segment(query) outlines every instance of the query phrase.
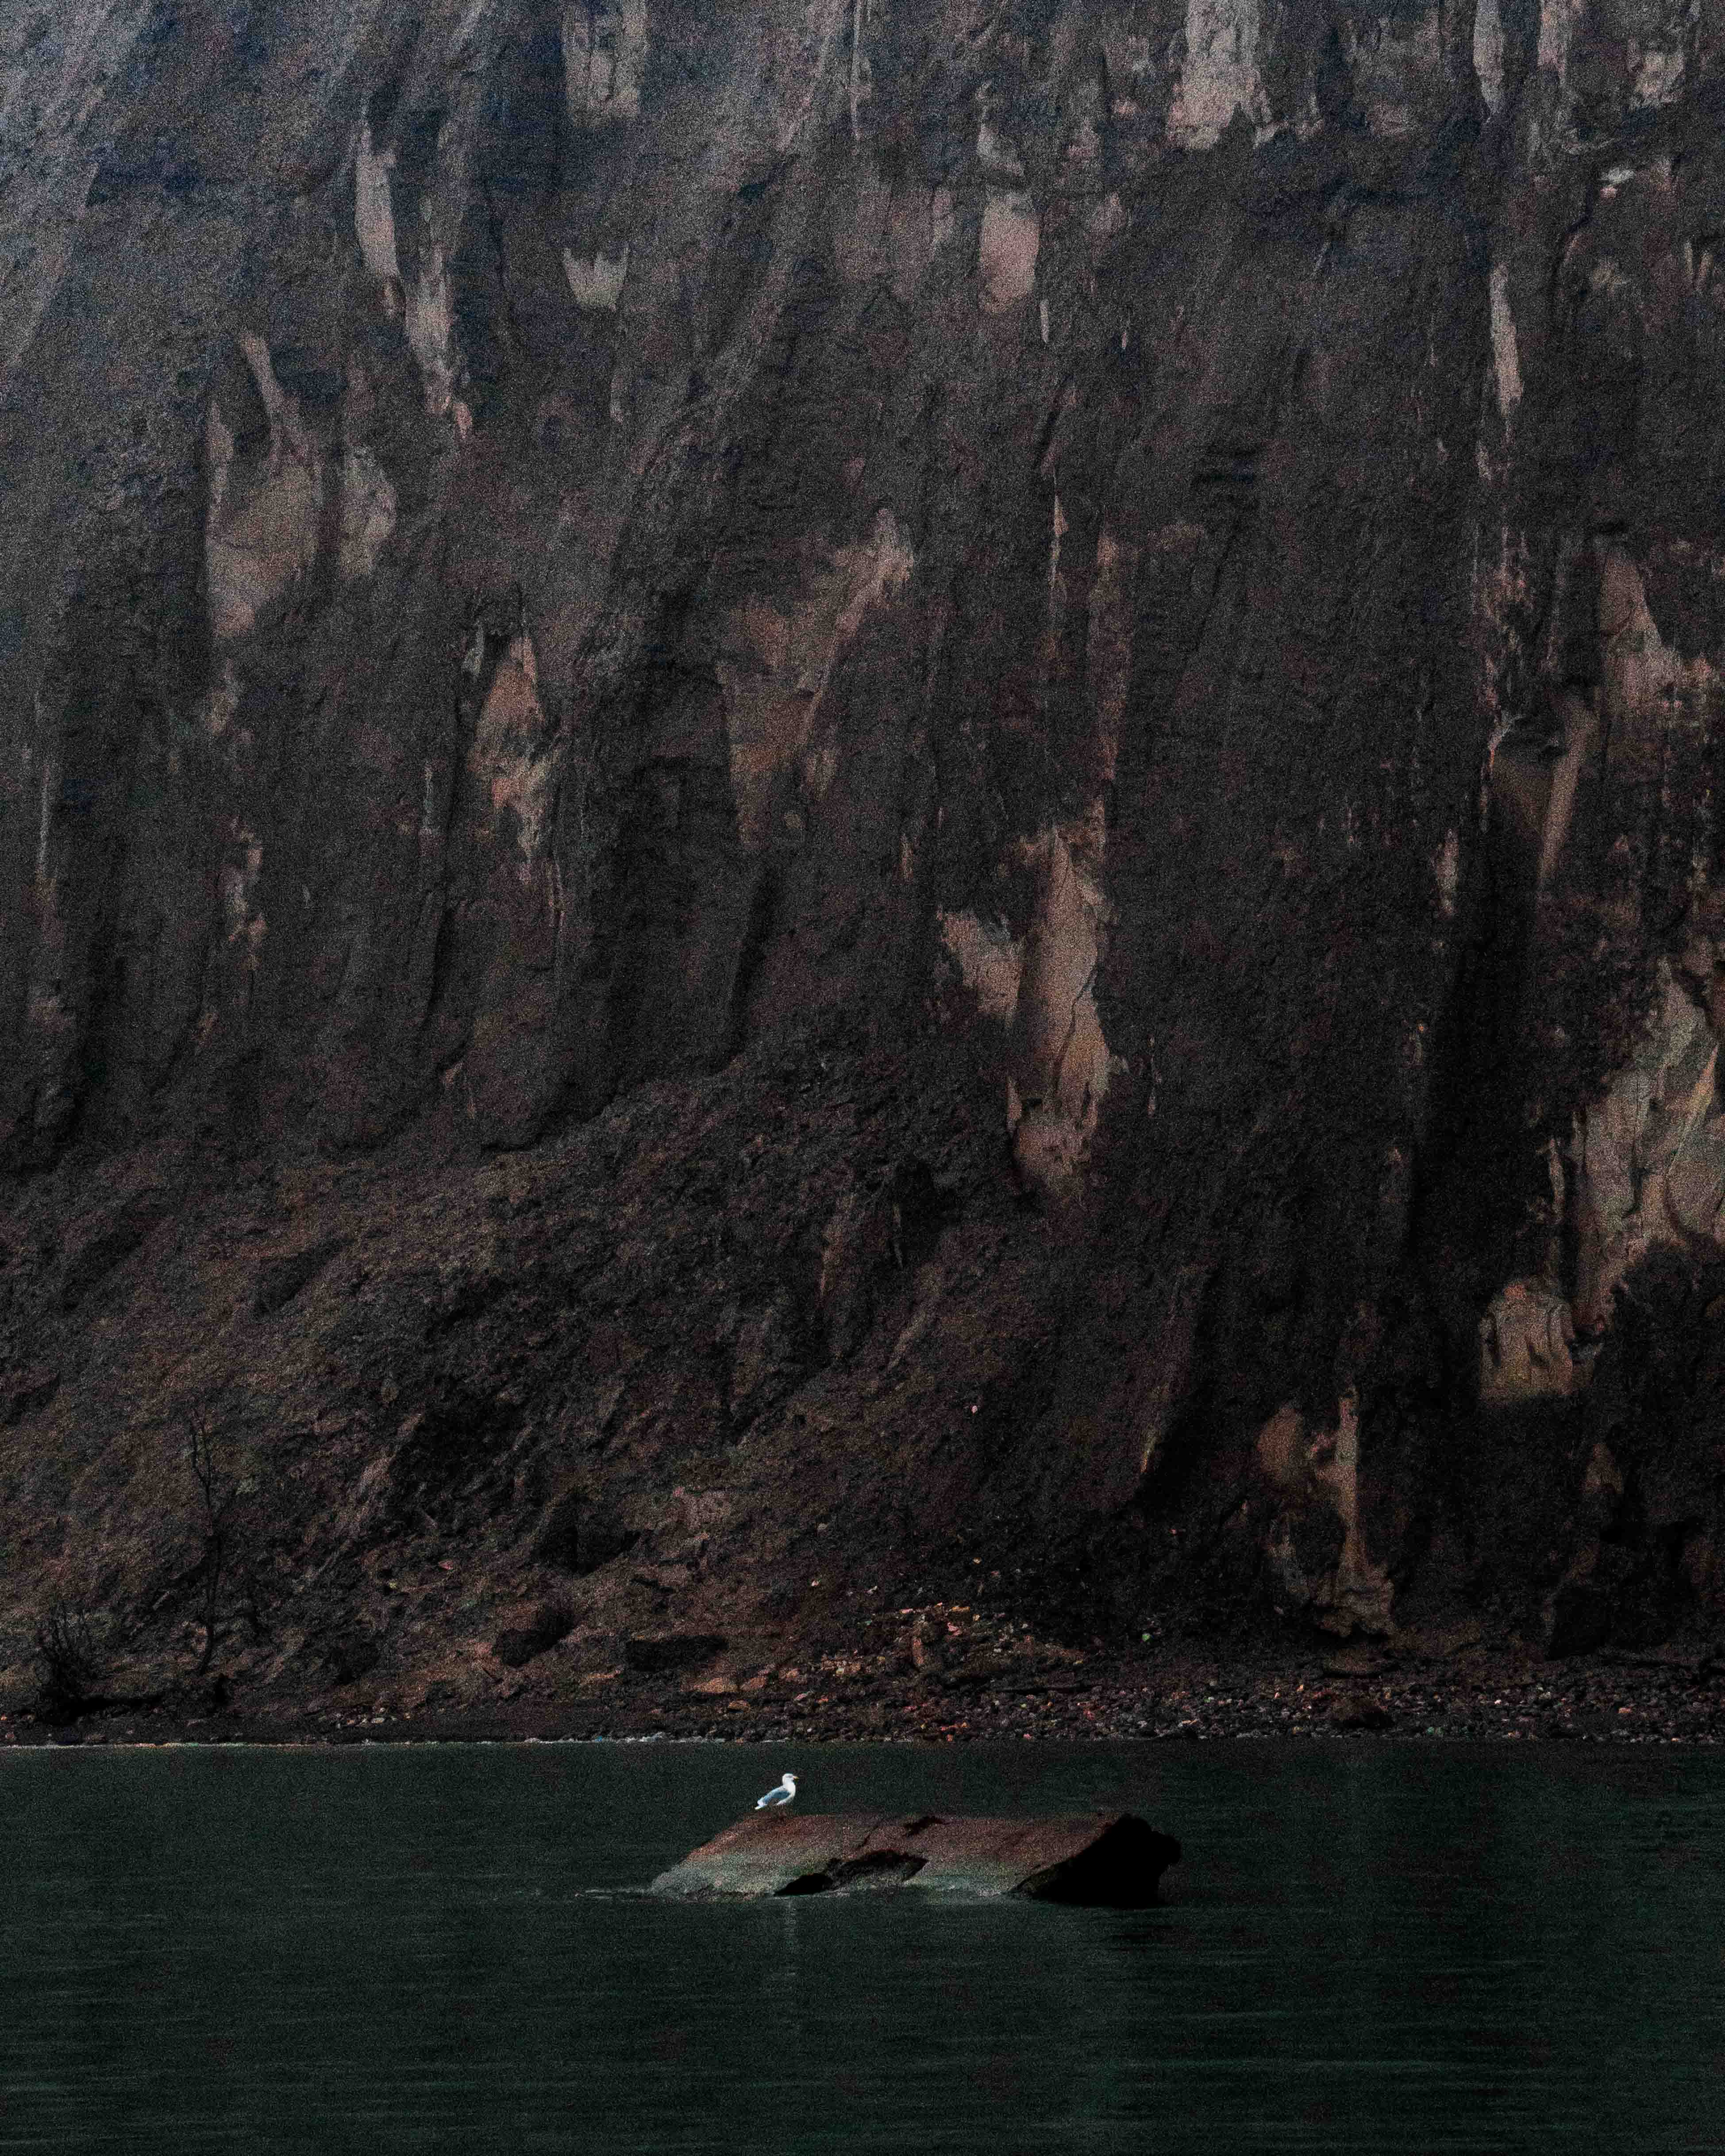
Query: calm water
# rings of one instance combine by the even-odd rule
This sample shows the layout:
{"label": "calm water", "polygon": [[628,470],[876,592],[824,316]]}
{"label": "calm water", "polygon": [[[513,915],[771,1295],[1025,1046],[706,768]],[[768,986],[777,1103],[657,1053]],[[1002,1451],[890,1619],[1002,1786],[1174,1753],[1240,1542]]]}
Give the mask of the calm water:
{"label": "calm water", "polygon": [[[0,1753],[0,2149],[71,2151],[665,2152],[1132,2152],[1725,2150],[1725,1756],[1410,1746],[742,1749],[668,1746]],[[901,1897],[694,1907],[655,1904],[629,1892],[730,1820],[788,1764],[803,1770],[807,1808],[1080,1809],[1130,1803],[1186,1843],[1162,1910],[1126,1914]]]}

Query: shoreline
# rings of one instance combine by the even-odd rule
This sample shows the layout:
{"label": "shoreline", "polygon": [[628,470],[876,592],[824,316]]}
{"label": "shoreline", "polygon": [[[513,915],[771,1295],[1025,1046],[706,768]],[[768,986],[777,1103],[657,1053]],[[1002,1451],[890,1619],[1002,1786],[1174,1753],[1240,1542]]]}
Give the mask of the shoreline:
{"label": "shoreline", "polygon": [[1098,1652],[1038,1676],[970,1671],[834,1677],[811,1670],[809,1681],[745,1692],[618,1675],[578,1696],[518,1697],[456,1708],[394,1712],[332,1701],[218,1707],[196,1713],[114,1705],[55,1725],[24,1709],[0,1717],[0,1748],[453,1743],[696,1741],[777,1746],[842,1742],[1136,1741],[1175,1743],[1337,1738],[1707,1746],[1725,1744],[1725,1661],[1706,1653],[1607,1651],[1553,1662],[1512,1649],[1390,1650],[1322,1645],[1226,1658],[1186,1654],[1124,1659]]}

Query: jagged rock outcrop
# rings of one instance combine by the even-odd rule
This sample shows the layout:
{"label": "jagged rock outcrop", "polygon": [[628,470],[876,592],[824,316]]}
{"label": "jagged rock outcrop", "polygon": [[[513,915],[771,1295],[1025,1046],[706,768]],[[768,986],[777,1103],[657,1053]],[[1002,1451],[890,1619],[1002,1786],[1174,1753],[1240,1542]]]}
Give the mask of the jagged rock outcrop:
{"label": "jagged rock outcrop", "polygon": [[[1615,1415],[1620,1621],[1645,1628],[1720,1608],[1718,1427],[1697,1378],[1675,1481],[1652,1435],[1623,1447],[1666,1341],[1707,1336],[1725,1171],[1715,1060],[1725,941],[1717,804],[1725,550],[1717,485],[1725,315],[1725,54],[1714,8],[1501,0],[1369,11],[1153,0],[455,0],[410,11],[392,0],[66,0],[0,19],[0,1152],[13,1178],[0,1390],[17,1577],[36,1578],[106,1425],[102,1505],[147,1507],[172,1365],[85,1352],[154,1236],[195,1245],[244,1175],[408,1143],[531,1151],[641,1089],[803,1065],[816,1098],[855,1099],[860,1051],[925,1092],[847,1164],[780,1168],[822,1210],[712,1280],[731,1167],[660,1194],[711,1370],[704,1439],[568,1482],[634,1566],[655,1487],[730,1486],[740,1430],[797,1426],[829,1464],[783,1490],[786,1521],[901,1502],[925,1540],[984,1519],[1037,1563],[1076,1563],[1116,1602],[1256,1595],[1346,1630],[1454,1593],[1538,1601],[1594,1546],[1602,1415]],[[557,1420],[427,1394],[422,1424],[331,1517],[403,1533],[462,1485],[459,1435]],[[340,1205],[321,1194],[302,1247],[348,1254],[256,1318],[316,1331],[327,1283],[384,1276],[342,1240],[391,1214],[382,1183]],[[253,1350],[211,1332],[193,1358],[202,1390],[267,1394]],[[906,1172],[941,1183],[909,1259],[886,1223]],[[645,1380],[596,1348],[594,1429]],[[559,1493],[516,1461],[523,1535]],[[961,1389],[989,1330],[1000,1395]],[[798,1089],[775,1075],[756,1103],[775,1131]]]}

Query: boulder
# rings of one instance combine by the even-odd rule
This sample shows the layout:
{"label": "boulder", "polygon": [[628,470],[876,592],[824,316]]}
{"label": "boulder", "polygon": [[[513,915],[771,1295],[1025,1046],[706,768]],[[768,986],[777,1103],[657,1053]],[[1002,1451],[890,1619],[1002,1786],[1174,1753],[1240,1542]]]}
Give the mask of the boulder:
{"label": "boulder", "polygon": [[1135,1907],[1154,1903],[1162,1872],[1180,1858],[1180,1844],[1129,1813],[1029,1819],[802,1814],[780,1810],[747,1815],[653,1881],[655,1893],[693,1898],[759,1898],[887,1887],[949,1890],[989,1896],[1011,1894],[1077,1905]]}
{"label": "boulder", "polygon": [[126,1200],[106,1216],[71,1250],[65,1262],[61,1286],[61,1307],[68,1312],[75,1308],[85,1295],[134,1253],[172,1209],[165,1193],[150,1189]]}
{"label": "boulder", "polygon": [[347,1247],[347,1238],[338,1235],[326,1237],[291,1255],[261,1267],[253,1290],[252,1308],[254,1316],[264,1318],[285,1308],[326,1269],[333,1258]]}
{"label": "boulder", "polygon": [[520,1668],[566,1638],[574,1626],[574,1612],[569,1602],[555,1598],[528,1610],[520,1624],[501,1631],[493,1646],[496,1660],[510,1669]]}
{"label": "boulder", "polygon": [[539,1560],[576,1578],[584,1577],[631,1548],[639,1538],[637,1532],[625,1525],[614,1507],[600,1502],[585,1487],[568,1489],[547,1508],[533,1544],[533,1553]]}
{"label": "boulder", "polygon": [[354,1682],[376,1668],[381,1658],[381,1650],[375,1638],[361,1626],[342,1631],[327,1643],[324,1653],[324,1666],[332,1684],[340,1687]]}
{"label": "boulder", "polygon": [[35,1366],[0,1375],[0,1429],[12,1428],[51,1402],[60,1385],[59,1370],[46,1366]]}
{"label": "boulder", "polygon": [[634,1672],[648,1675],[673,1674],[702,1666],[725,1649],[728,1641],[723,1635],[699,1633],[670,1633],[629,1637],[624,1643],[624,1665]]}

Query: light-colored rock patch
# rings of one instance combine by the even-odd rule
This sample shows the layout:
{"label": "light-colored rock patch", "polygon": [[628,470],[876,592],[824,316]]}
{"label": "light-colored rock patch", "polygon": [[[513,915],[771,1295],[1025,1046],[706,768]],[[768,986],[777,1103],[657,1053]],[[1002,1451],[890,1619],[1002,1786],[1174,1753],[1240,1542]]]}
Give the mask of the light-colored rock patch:
{"label": "light-colored rock patch", "polygon": [[[59,794],[62,767],[59,757],[49,751],[43,758],[38,798],[38,824],[32,898],[37,932],[25,994],[24,1020],[27,1033],[33,1034],[45,1068],[51,1069],[59,1055],[74,1049],[76,1021],[64,994],[64,973],[67,952],[66,920],[61,902],[60,880],[54,861],[54,806]],[[29,751],[24,746],[25,784],[28,785]]]}
{"label": "light-colored rock patch", "polygon": [[399,290],[400,275],[389,174],[396,162],[393,151],[380,154],[374,148],[368,123],[362,128],[356,156],[355,182],[355,230],[367,270],[392,294]]}
{"label": "light-colored rock patch", "polygon": [[638,120],[641,107],[641,90],[649,51],[648,0],[565,0],[562,28],[567,104],[571,120],[578,129]]}
{"label": "light-colored rock patch", "polygon": [[1357,1398],[1351,1391],[1338,1401],[1336,1432],[1321,1435],[1315,1449],[1313,1479],[1327,1491],[1344,1529],[1344,1543],[1326,1607],[1319,1612],[1318,1622],[1327,1629],[1386,1629],[1390,1615],[1392,1593],[1386,1570],[1368,1560],[1358,1518],[1359,1454]]}
{"label": "light-colored rock patch", "polygon": [[999,316],[1031,295],[1034,290],[1040,241],[1040,220],[1031,197],[1024,191],[993,191],[985,202],[978,244],[978,270],[981,307],[985,314]]}
{"label": "light-colored rock patch", "polygon": [[1472,43],[1472,56],[1476,79],[1489,113],[1495,116],[1503,100],[1503,32],[1499,0],[1476,0]]}
{"label": "light-colored rock patch", "polygon": [[434,242],[429,248],[418,276],[407,294],[405,328],[408,340],[424,379],[427,411],[432,417],[441,417],[450,412],[456,369],[454,345],[452,294],[441,248]]}
{"label": "light-colored rock patch", "polygon": [[[1014,1158],[1025,1181],[1052,1201],[1071,1194],[1093,1140],[1102,1102],[1121,1065],[1105,1040],[1095,986],[1112,913],[1100,879],[1106,839],[1106,805],[1100,790],[1082,817],[1019,843],[1016,865],[1036,874],[1036,899],[1022,947],[970,913],[941,916],[943,942],[987,1014],[999,1017],[1011,1029],[1005,1115]],[[1099,534],[1090,593],[1086,678],[1095,783],[1105,788],[1113,778],[1131,673],[1137,548],[1124,547],[1106,526]],[[1070,527],[1057,495],[1051,507],[1045,651],[1058,636],[1068,599],[1061,557]]]}
{"label": "light-colored rock patch", "polygon": [[[1695,1254],[1725,1248],[1725,1114],[1718,1099],[1718,1040],[1711,1018],[1661,958],[1656,1009],[1630,1063],[1575,1120],[1569,1158],[1574,1177],[1571,1219],[1578,1255],[1573,1303],[1556,1282],[1557,1245],[1546,1276],[1511,1281],[1495,1296],[1481,1322],[1480,1394],[1482,1404],[1501,1405],[1573,1395],[1589,1383],[1598,1340],[1611,1322],[1615,1289],[1650,1251],[1662,1245]],[[1551,1149],[1554,1218],[1563,1215],[1568,1177],[1554,1145]],[[1695,954],[1705,969],[1714,966],[1711,945]]]}
{"label": "light-colored rock patch", "polygon": [[316,557],[323,490],[322,467],[315,442],[300,419],[295,402],[279,387],[264,341],[253,333],[239,340],[269,418],[270,448],[266,459],[237,459],[234,435],[213,398],[205,419],[208,489],[205,525],[206,573],[213,632],[218,642],[229,641],[251,630],[259,612],[280,595]]}
{"label": "light-colored rock patch", "polygon": [[470,54],[478,32],[492,3],[492,0],[470,0],[470,5],[466,8],[449,38],[446,51],[447,60],[453,65],[465,59]]}
{"label": "light-colored rock patch", "polygon": [[1095,992],[1097,968],[1111,911],[1096,877],[1099,819],[1078,829],[1052,829],[1020,848],[1022,859],[1041,871],[1040,893],[1024,945],[1009,1078],[1008,1130],[1020,1173],[1046,1196],[1055,1199],[1069,1192],[1089,1149],[1115,1067],[1101,1024]]}
{"label": "light-colored rock patch", "polygon": [[1576,1318],[1587,1331],[1600,1331],[1610,1320],[1614,1289],[1635,1264],[1659,1243],[1685,1249],[1725,1244],[1725,1120],[1717,1094],[1718,1041],[1707,1015],[1686,991],[1666,960],[1661,959],[1658,1004],[1630,1064],[1578,1119],[1573,1148],[1579,1169]]}
{"label": "light-colored rock patch", "polygon": [[1538,67],[1553,70],[1561,90],[1566,86],[1572,45],[1583,14],[1582,0],[1542,0],[1537,61]]}
{"label": "light-colored rock patch", "polygon": [[1622,1472],[1609,1447],[1601,1440],[1593,1445],[1584,1474],[1581,1493],[1584,1507],[1595,1517],[1611,1517],[1625,1492]]}
{"label": "light-colored rock patch", "polygon": [[243,828],[235,834],[239,857],[223,865],[219,879],[229,944],[242,944],[247,972],[254,973],[259,963],[268,923],[254,906],[254,897],[264,861],[264,848],[253,832]]}
{"label": "light-colored rock patch", "polygon": [[824,722],[824,706],[834,669],[871,609],[888,603],[903,590],[915,567],[915,556],[891,510],[882,507],[866,540],[834,552],[828,568],[813,577],[809,594],[783,613],[757,597],[734,611],[717,672],[724,696],[732,783],[742,843],[752,850],[763,844],[773,814],[775,784],[782,773],[797,767],[803,786],[815,799],[824,794],[837,771],[837,734]]}
{"label": "light-colored rock patch", "polygon": [[[737,144],[753,123],[767,122],[778,154],[783,157],[794,147],[816,112],[826,110],[832,58],[857,25],[855,0],[803,0],[798,21],[796,9],[788,10],[779,18],[778,34],[768,30],[751,45],[753,68],[733,79],[732,112],[741,126],[728,143],[714,141],[714,172],[728,167]],[[860,135],[853,105],[853,141]]]}
{"label": "light-colored rock patch", "polygon": [[[1394,1594],[1386,1569],[1369,1559],[1360,1529],[1358,1494],[1359,1449],[1357,1398],[1350,1390],[1338,1400],[1335,1429],[1313,1431],[1293,1403],[1285,1404],[1260,1430],[1255,1450],[1268,1479],[1291,1501],[1266,1540],[1266,1553],[1289,1598],[1326,1631],[1345,1635],[1358,1629],[1380,1634],[1389,1628]],[[1296,1551],[1294,1530],[1300,1512],[1315,1505],[1332,1512],[1343,1531],[1343,1543],[1332,1570],[1316,1576],[1307,1573]]]}
{"label": "light-colored rock patch", "polygon": [[1453,918],[1455,911],[1460,878],[1460,834],[1452,828],[1446,834],[1445,841],[1433,861],[1433,872],[1438,891],[1440,911],[1445,919]]}
{"label": "light-colored rock patch", "polygon": [[1686,65],[1684,52],[1680,45],[1675,48],[1650,48],[1634,53],[1630,101],[1642,109],[1665,105],[1676,100],[1682,87]]}
{"label": "light-colored rock patch", "polygon": [[1023,947],[1004,923],[984,921],[973,912],[941,912],[937,916],[942,942],[967,988],[975,995],[981,1015],[1009,1029],[1015,1018],[1023,966]]}
{"label": "light-colored rock patch", "polygon": [[37,979],[31,981],[26,997],[25,1024],[32,1033],[69,1039],[74,1034],[77,1023],[58,982],[49,983]]}
{"label": "light-colored rock patch", "polygon": [[628,272],[630,249],[626,244],[620,255],[613,257],[599,253],[589,259],[577,258],[569,249],[563,249],[562,260],[568,286],[578,306],[586,311],[616,313]]}
{"label": "light-colored rock patch", "polygon": [[1493,265],[1489,281],[1491,326],[1498,408],[1507,424],[1522,399],[1523,387],[1520,371],[1516,329],[1509,300],[1509,270],[1507,263],[1500,261]]}
{"label": "light-colored rock patch", "polygon": [[853,0],[851,53],[849,86],[849,106],[852,141],[861,141],[860,111],[862,105],[872,96],[872,69],[866,52],[865,35],[871,0]]}
{"label": "light-colored rock patch", "polygon": [[59,764],[58,757],[50,752],[44,757],[41,781],[38,792],[38,828],[34,875],[38,894],[48,893],[54,880],[50,870],[51,840],[54,829],[54,801],[59,788]]}
{"label": "light-colored rock patch", "polygon": [[199,716],[205,732],[212,741],[220,740],[226,733],[238,713],[241,699],[241,685],[233,660],[227,660],[204,698]]}
{"label": "light-colored rock patch", "polygon": [[341,473],[341,525],[338,562],[341,578],[351,581],[371,576],[396,528],[398,500],[393,485],[372,449],[363,445],[352,445],[344,453]]}
{"label": "light-colored rock patch", "polygon": [[1686,709],[1699,722],[1719,693],[1719,672],[1705,653],[1689,661],[1665,643],[1650,611],[1640,573],[1629,557],[1615,546],[1606,551],[1600,563],[1600,630],[1604,649],[1604,690],[1613,727],[1613,752],[1616,752],[1618,728],[1625,720],[1633,721],[1638,731],[1661,734]]}
{"label": "light-colored rock patch", "polygon": [[1558,699],[1563,746],[1549,771],[1537,886],[1542,894],[1549,887],[1567,844],[1583,768],[1596,749],[1599,730],[1599,716],[1587,700],[1571,690]]}
{"label": "light-colored rock patch", "polygon": [[492,679],[470,750],[470,768],[496,817],[507,811],[514,815],[521,882],[530,882],[541,860],[555,780],[551,761],[543,752],[547,723],[539,693],[537,656],[531,637],[524,631],[513,638]]}
{"label": "light-colored rock patch", "polygon": [[1048,578],[1050,615],[1056,618],[1064,614],[1065,590],[1060,567],[1062,543],[1069,527],[1059,496],[1056,493],[1053,499]]}
{"label": "light-colored rock patch", "polygon": [[1133,611],[1138,548],[1122,544],[1106,526],[1099,535],[1089,606],[1089,630],[1086,660],[1088,690],[1101,783],[1111,783],[1116,773],[1121,728],[1129,691],[1133,651]]}
{"label": "light-colored rock patch", "polygon": [[1293,1403],[1286,1403],[1261,1426],[1254,1446],[1260,1469],[1277,1487],[1286,1490],[1297,1490],[1304,1485],[1307,1469],[1307,1437],[1304,1416]]}
{"label": "light-colored rock patch", "polygon": [[1269,122],[1269,106],[1256,63],[1260,21],[1259,0],[1187,0],[1185,33],[1186,55],[1168,117],[1169,141],[1190,151],[1213,147],[1237,112],[1244,112],[1257,126]]}
{"label": "light-colored rock patch", "polygon": [[1591,1371],[1586,1358],[1579,1355],[1576,1330],[1571,1307],[1560,1289],[1542,1278],[1512,1280],[1493,1298],[1480,1323],[1479,1395],[1482,1404],[1491,1406],[1521,1405],[1538,1399],[1568,1397],[1585,1386]]}
{"label": "light-colored rock patch", "polygon": [[1011,144],[996,131],[985,113],[979,123],[977,141],[978,156],[984,171],[995,177],[1021,180],[1025,173],[1023,162]]}

